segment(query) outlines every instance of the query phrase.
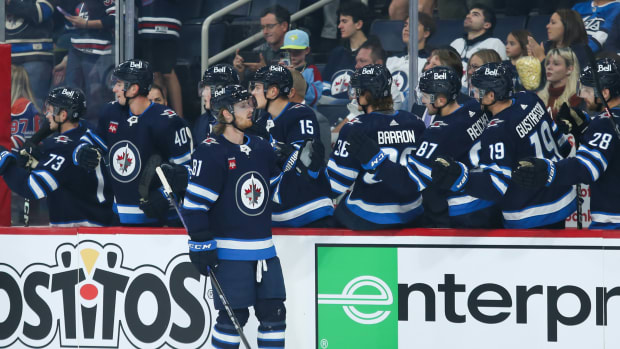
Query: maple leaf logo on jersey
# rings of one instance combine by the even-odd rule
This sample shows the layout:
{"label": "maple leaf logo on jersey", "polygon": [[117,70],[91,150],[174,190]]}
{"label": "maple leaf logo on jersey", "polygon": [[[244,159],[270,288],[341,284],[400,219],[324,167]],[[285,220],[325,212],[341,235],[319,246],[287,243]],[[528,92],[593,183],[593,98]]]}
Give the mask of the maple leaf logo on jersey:
{"label": "maple leaf logo on jersey", "polygon": [[123,173],[127,172],[133,161],[133,160],[130,156],[130,154],[126,151],[125,151],[118,155],[117,155],[116,159],[118,166],[121,171],[121,173]]}
{"label": "maple leaf logo on jersey", "polygon": [[442,121],[435,121],[428,126],[431,128],[438,128],[444,126],[445,126],[449,125]]}
{"label": "maple leaf logo on jersey", "polygon": [[497,126],[502,123],[504,122],[504,120],[498,119],[493,119],[488,123],[487,127],[490,127]]}
{"label": "maple leaf logo on jersey", "polygon": [[177,113],[171,109],[165,109],[163,113],[159,114],[163,116],[168,116],[170,118],[177,115]]}
{"label": "maple leaf logo on jersey", "polygon": [[248,204],[252,206],[257,206],[260,198],[262,194],[262,190],[255,184],[250,184],[248,188],[244,190],[245,196],[248,201]]}

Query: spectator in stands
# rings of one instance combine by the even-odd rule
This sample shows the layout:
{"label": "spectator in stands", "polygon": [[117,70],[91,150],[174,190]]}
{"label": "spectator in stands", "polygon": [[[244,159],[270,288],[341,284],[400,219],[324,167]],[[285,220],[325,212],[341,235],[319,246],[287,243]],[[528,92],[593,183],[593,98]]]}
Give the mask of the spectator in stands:
{"label": "spectator in stands", "polygon": [[[402,40],[407,46],[407,53],[403,56],[393,56],[388,58],[386,62],[386,66],[391,73],[393,78],[393,83],[399,90],[402,95],[403,104],[401,105],[401,109],[408,110],[409,78],[409,17],[406,17],[402,33]],[[425,13],[420,12],[418,16],[418,72],[416,76],[420,76],[425,63],[431,53],[426,44],[427,41],[436,30],[435,23],[432,17]]]}
{"label": "spectator in stands", "polygon": [[53,44],[52,40],[53,26],[52,16],[57,4],[57,0],[10,1],[6,0],[6,43],[11,45],[11,64],[24,66],[31,81],[36,82],[33,86],[34,99],[30,100],[41,107],[49,91],[51,82],[53,63]]}
{"label": "spectator in stands", "polygon": [[261,14],[260,23],[262,30],[263,38],[266,41],[252,50],[260,54],[260,62],[245,62],[244,58],[240,55],[238,49],[233,61],[233,65],[243,80],[245,74],[246,68],[251,72],[255,71],[259,68],[268,64],[278,63],[284,42],[285,33],[289,30],[290,18],[290,14],[287,9],[279,5],[275,5],[265,9]]}
{"label": "spectator in stands", "polygon": [[577,83],[579,79],[580,69],[576,56],[570,48],[556,48],[549,51],[545,61],[546,83],[543,89],[538,92],[538,96],[543,100],[554,120],[562,105],[565,103],[570,107],[574,108],[580,105],[583,100],[577,96]]}
{"label": "spectator in stands", "polygon": [[174,69],[176,63],[179,37],[182,24],[180,20],[181,4],[176,0],[143,0],[136,3],[141,4],[139,8],[137,46],[137,57],[145,60],[150,63],[154,73],[154,83],[161,86],[170,99],[171,108],[181,117],[183,113],[181,87]]}
{"label": "spectator in stands", "polygon": [[167,106],[169,104],[168,103],[165,92],[161,86],[156,84],[153,84],[150,89],[147,98],[152,102]]}
{"label": "spectator in stands", "polygon": [[[11,65],[11,138],[12,152],[17,153],[25,146],[26,140],[30,138],[38,131],[41,124],[41,120],[29,80],[28,74],[26,70],[23,66],[15,65]],[[11,217],[12,225],[47,225],[49,221],[46,202],[35,200],[28,202],[28,223],[24,215],[26,199],[12,191],[11,196]]]}
{"label": "spectator in stands", "polygon": [[614,22],[620,13],[620,2],[612,0],[594,0],[576,4],[573,8],[582,17],[589,41],[589,45],[593,52],[597,52],[604,47],[613,27]]}
{"label": "spectator in stands", "polygon": [[[298,70],[289,68],[291,72],[293,80],[293,86],[288,96],[289,101],[295,103],[306,104],[305,101],[307,94],[306,90],[308,86],[304,77]],[[331,148],[330,126],[329,121],[325,116],[316,110],[314,110],[319,126],[321,143],[322,143],[325,149],[325,161],[327,162]]]}
{"label": "spectator in stands", "polygon": [[548,41],[538,44],[532,37],[528,38],[528,55],[536,57],[540,62],[544,61],[546,54],[550,49],[559,48],[570,47],[576,55],[579,62],[580,66],[585,66],[588,62],[586,51],[586,46],[588,42],[587,34],[581,16],[576,11],[569,9],[559,9],[553,13],[547,26]]}
{"label": "spectator in stands", "polygon": [[109,101],[113,97],[106,83],[106,74],[114,64],[114,58],[112,54],[113,42],[112,44],[115,22],[115,2],[107,0],[85,0],[68,12],[77,15],[65,15],[65,19],[70,23],[71,40],[72,46],[67,56],[54,68],[54,72],[65,72],[65,82],[67,86],[79,88],[85,92],[89,105],[85,119],[95,125],[100,106]]}
{"label": "spectator in stands", "polygon": [[284,46],[281,47],[282,50],[286,50],[290,56],[290,66],[287,68],[292,68],[301,73],[308,85],[307,91],[305,95],[305,100],[307,105],[314,107],[318,100],[322,94],[323,86],[322,78],[320,72],[316,66],[306,62],[306,57],[310,52],[310,46],[308,34],[302,30],[292,30],[286,33],[284,41]]}
{"label": "spectator in stands", "polygon": [[[389,16],[391,20],[404,20],[409,17],[409,0],[391,0],[388,10]],[[418,0],[418,10],[420,14],[423,13],[432,17],[435,6],[436,0]]]}
{"label": "spectator in stands", "polygon": [[330,84],[328,91],[332,96],[347,90],[338,87],[343,87],[348,86],[348,82],[356,64],[355,59],[359,49],[367,39],[364,31],[366,18],[368,11],[367,6],[358,1],[350,1],[342,4],[339,10],[339,23],[338,27],[345,45],[337,47],[331,51],[323,75]]}
{"label": "spectator in stands", "polygon": [[528,30],[522,29],[518,29],[520,30],[515,30],[509,33],[506,40],[506,56],[509,58],[505,61],[511,69],[513,74],[516,78],[515,83],[515,91],[521,91],[525,90],[521,83],[519,76],[516,69],[516,63],[519,58],[523,57],[528,55],[527,49],[528,37],[532,36]]}
{"label": "spectator in stands", "polygon": [[466,77],[461,81],[464,81],[464,88],[462,88],[462,92],[468,92],[472,75],[479,67],[485,64],[493,62],[496,63],[500,63],[502,60],[498,52],[492,49],[484,49],[478,51],[472,55],[468,63],[467,73]]}
{"label": "spectator in stands", "polygon": [[482,49],[493,49],[498,52],[503,60],[506,59],[505,50],[505,46],[501,40],[491,36],[496,23],[496,16],[492,9],[482,4],[477,4],[472,6],[464,21],[464,26],[465,34],[460,38],[454,40],[450,45],[455,48],[462,58],[464,66],[474,53]]}

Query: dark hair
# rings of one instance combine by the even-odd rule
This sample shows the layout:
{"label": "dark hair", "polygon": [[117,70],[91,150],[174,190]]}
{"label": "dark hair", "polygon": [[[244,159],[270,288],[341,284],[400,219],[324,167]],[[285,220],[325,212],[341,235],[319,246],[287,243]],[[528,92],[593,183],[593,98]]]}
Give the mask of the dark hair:
{"label": "dark hair", "polygon": [[474,52],[470,58],[470,61],[471,57],[475,56],[479,57],[483,62],[483,64],[489,63],[491,62],[495,63],[499,63],[502,61],[500,56],[498,52],[492,49],[484,49]]}
{"label": "dark hair", "polygon": [[[559,9],[555,11],[559,16],[564,27],[564,31],[562,39],[562,44],[568,47],[576,43],[584,44],[588,44],[588,39],[584,24],[581,15],[577,12],[571,9]],[[552,42],[552,48],[557,47],[557,42]]]}
{"label": "dark hair", "polygon": [[425,30],[430,32],[430,34],[427,40],[434,34],[436,30],[436,26],[435,21],[432,17],[426,13],[422,12],[418,12],[418,17],[419,23],[423,25],[424,29]]}
{"label": "dark hair", "polygon": [[380,60],[383,62],[380,64],[385,64],[387,59],[386,53],[382,46],[380,39],[376,35],[371,35],[360,47],[359,49],[371,49],[371,57],[374,63]]}
{"label": "dark hair", "polygon": [[382,97],[375,99],[372,94],[368,91],[364,91],[365,93],[364,95],[367,101],[368,105],[372,106],[375,110],[392,110],[393,108],[393,98],[391,94],[388,94],[388,96]]}
{"label": "dark hair", "polygon": [[262,11],[260,17],[264,17],[269,14],[273,14],[276,18],[276,20],[279,24],[285,22],[290,25],[290,13],[287,9],[280,5],[275,5],[266,8]]}
{"label": "dark hair", "polygon": [[167,101],[167,97],[165,92],[162,86],[161,86],[157,84],[153,83],[151,86],[151,90],[155,89],[160,91],[161,94],[165,101],[166,99]]}
{"label": "dark hair", "polygon": [[349,1],[341,4],[341,5],[338,11],[340,16],[351,16],[354,22],[363,21],[366,26],[366,21],[367,15],[369,11],[367,6],[363,3],[359,1]]}
{"label": "dark hair", "polygon": [[527,55],[527,51],[528,37],[533,35],[527,30],[525,29],[518,29],[520,30],[515,30],[510,32],[509,34],[514,36],[517,41],[521,47],[522,55],[523,56]]}
{"label": "dark hair", "polygon": [[484,21],[490,23],[491,27],[487,30],[487,32],[492,33],[494,28],[496,24],[496,16],[494,11],[489,7],[483,4],[479,3],[478,4],[474,4],[470,7],[470,11],[473,9],[478,9],[482,10],[482,13],[484,17]]}
{"label": "dark hair", "polygon": [[433,50],[431,53],[431,56],[437,56],[442,64],[442,65],[447,66],[453,69],[461,79],[463,75],[463,70],[462,59],[460,55],[453,47],[449,46],[443,46]]}

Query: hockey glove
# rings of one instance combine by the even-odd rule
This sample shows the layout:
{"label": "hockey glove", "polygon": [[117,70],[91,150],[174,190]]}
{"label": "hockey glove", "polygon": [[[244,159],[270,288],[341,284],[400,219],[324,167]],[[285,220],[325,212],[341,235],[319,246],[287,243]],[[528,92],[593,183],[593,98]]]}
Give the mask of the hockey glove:
{"label": "hockey glove", "polygon": [[36,167],[39,160],[43,157],[43,153],[38,146],[37,146],[29,140],[27,140],[24,145],[22,149],[18,153],[19,155],[17,161],[18,166],[24,168],[28,169],[32,169]]}
{"label": "hockey glove", "polygon": [[576,139],[580,139],[581,135],[585,132],[588,124],[587,122],[588,118],[584,112],[578,109],[569,107],[567,103],[563,103],[557,115],[558,127],[562,133],[567,134],[573,134]]}
{"label": "hockey glove", "polygon": [[298,148],[290,144],[280,142],[276,142],[272,145],[276,154],[276,163],[278,167],[282,169],[283,172],[287,172],[294,168],[296,164],[299,153]]}
{"label": "hockey glove", "polygon": [[208,270],[217,268],[218,263],[218,259],[215,240],[211,240],[203,242],[190,241],[188,241],[189,249],[189,256],[191,261],[202,275],[209,276]]}
{"label": "hockey glove", "polygon": [[16,160],[16,158],[14,154],[13,154],[4,147],[0,145],[0,176],[4,174],[8,167],[9,168]]}
{"label": "hockey glove", "polygon": [[188,169],[184,165],[163,164],[160,166],[174,193],[178,198],[182,197],[188,185],[189,175]]}
{"label": "hockey glove", "polygon": [[533,189],[551,185],[555,177],[555,164],[551,161],[546,159],[532,158],[527,158],[519,161],[519,166],[512,173],[512,180],[519,185],[524,187]]}
{"label": "hockey glove", "polygon": [[313,139],[307,139],[300,148],[299,153],[296,170],[303,176],[307,176],[313,179],[317,178],[320,170],[324,164],[324,147],[321,142]]}
{"label": "hockey glove", "polygon": [[86,143],[82,143],[76,148],[73,153],[73,160],[74,164],[84,168],[88,170],[94,170],[99,164],[101,157],[101,155],[98,149],[91,145]]}
{"label": "hockey glove", "polygon": [[161,219],[166,217],[170,204],[168,200],[162,192],[158,190],[151,190],[149,194],[148,198],[140,198],[139,208],[144,212],[147,217],[152,218]]}
{"label": "hockey glove", "polygon": [[380,149],[376,142],[359,129],[353,129],[347,138],[347,144],[348,142],[347,150],[349,154],[360,162],[363,169],[370,171],[374,171],[382,162],[388,158],[386,154]]}
{"label": "hockey glove", "polygon": [[431,175],[432,179],[432,184],[438,188],[444,190],[449,190],[455,192],[462,190],[468,181],[468,170],[466,166],[459,162],[449,157],[437,157],[433,162]]}

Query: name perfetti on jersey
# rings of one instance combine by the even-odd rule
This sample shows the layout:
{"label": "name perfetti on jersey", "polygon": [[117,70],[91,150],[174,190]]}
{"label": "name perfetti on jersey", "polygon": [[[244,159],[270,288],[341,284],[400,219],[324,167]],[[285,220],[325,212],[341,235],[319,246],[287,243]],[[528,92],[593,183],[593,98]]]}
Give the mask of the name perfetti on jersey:
{"label": "name perfetti on jersey", "polygon": [[523,138],[535,127],[545,114],[545,109],[540,103],[536,103],[534,107],[530,112],[515,128],[520,138]]}
{"label": "name perfetti on jersey", "polygon": [[479,137],[481,136],[489,121],[487,116],[484,112],[477,121],[469,127],[466,131],[472,141],[474,141]]}
{"label": "name perfetti on jersey", "polygon": [[377,131],[377,140],[379,145],[385,144],[406,143],[415,143],[415,132],[412,130],[399,130],[395,131]]}

